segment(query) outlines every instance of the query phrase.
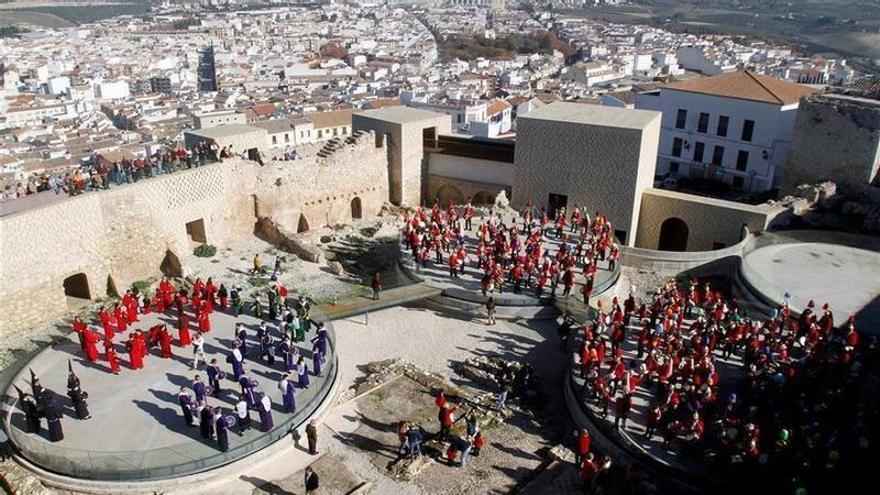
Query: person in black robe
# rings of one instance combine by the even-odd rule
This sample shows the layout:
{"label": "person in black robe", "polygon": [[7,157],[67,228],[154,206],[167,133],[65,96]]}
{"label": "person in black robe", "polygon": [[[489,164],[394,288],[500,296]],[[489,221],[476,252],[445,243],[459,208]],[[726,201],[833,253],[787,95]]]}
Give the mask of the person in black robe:
{"label": "person in black robe", "polygon": [[209,440],[214,438],[214,428],[213,409],[206,404],[205,403],[200,412],[200,431],[202,438]]}
{"label": "person in black robe", "polygon": [[48,423],[49,439],[52,442],[57,442],[64,439],[64,435],[61,420],[63,413],[56,400],[47,393],[45,395],[45,414]]}
{"label": "person in black robe", "polygon": [[49,394],[47,390],[42,385],[40,381],[36,376],[33,370],[30,370],[31,378],[31,382],[32,394],[37,405],[38,411],[41,415],[45,410],[46,404]]}
{"label": "person in black robe", "polygon": [[86,400],[89,395],[81,389],[80,379],[71,369],[68,379],[68,395],[72,402],[78,419],[84,420],[86,419],[90,419],[91,417]]}
{"label": "person in black robe", "polygon": [[223,416],[219,407],[214,409],[213,419],[214,419],[219,450],[225,453],[229,448],[229,444],[227,431],[229,424],[227,421],[227,417]]}
{"label": "person in black robe", "polygon": [[39,434],[41,431],[41,419],[36,401],[31,395],[26,393],[17,386],[14,386],[18,393],[20,406],[25,416],[27,432]]}
{"label": "person in black robe", "polygon": [[192,412],[193,404],[192,398],[187,391],[186,387],[181,387],[178,396],[178,401],[182,409],[184,419],[187,426],[191,427],[195,426]]}
{"label": "person in black robe", "polygon": [[260,418],[260,430],[263,432],[268,432],[274,427],[274,423],[271,410],[272,406],[271,399],[265,394],[263,394],[257,406]]}

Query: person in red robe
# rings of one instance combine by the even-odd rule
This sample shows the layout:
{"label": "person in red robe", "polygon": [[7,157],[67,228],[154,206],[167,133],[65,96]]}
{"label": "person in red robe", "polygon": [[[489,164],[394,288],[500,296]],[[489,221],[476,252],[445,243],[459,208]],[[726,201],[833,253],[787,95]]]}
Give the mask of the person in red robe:
{"label": "person in red robe", "polygon": [[157,313],[164,313],[166,308],[165,307],[165,295],[161,293],[160,293],[156,295],[155,300],[155,304]]}
{"label": "person in red robe", "polygon": [[138,307],[136,299],[133,298],[126,307],[127,309],[127,315],[128,323],[133,323],[139,321],[138,313],[137,309]]}
{"label": "person in red robe", "polygon": [[129,334],[129,339],[126,343],[126,347],[128,351],[130,361],[132,368],[136,370],[144,367],[143,362],[143,356],[140,350],[139,342],[134,334]]}
{"label": "person in red robe", "polygon": [[187,314],[182,314],[178,320],[179,344],[181,347],[185,347],[191,344],[191,336],[189,330],[189,318]]}
{"label": "person in red robe", "polygon": [[161,358],[167,359],[172,357],[171,344],[171,336],[168,331],[164,324],[159,331],[158,336],[160,346],[161,350]]}
{"label": "person in red robe", "polygon": [[120,368],[119,360],[114,347],[112,340],[108,339],[104,339],[105,358],[109,364],[112,374],[119,374]]}
{"label": "person in red robe", "polygon": [[199,330],[203,333],[207,333],[210,332],[211,328],[210,316],[207,311],[203,311],[199,313],[197,318]]}
{"label": "person in red robe", "polygon": [[163,323],[149,327],[149,332],[146,339],[147,347],[149,349],[160,343],[160,333],[163,327]]}
{"label": "person in red robe", "polygon": [[97,344],[100,339],[98,334],[86,328],[82,333],[83,336],[85,353],[86,357],[89,362],[96,362],[98,358]]}
{"label": "person in red robe", "polygon": [[99,312],[99,318],[101,322],[104,332],[105,338],[112,339],[114,334],[114,331],[112,323],[112,317],[110,313],[102,306]]}
{"label": "person in red robe", "polygon": [[141,311],[142,314],[150,314],[152,311],[152,306],[153,302],[150,297],[146,296],[144,296]]}
{"label": "person in red robe", "polygon": [[77,333],[82,350],[84,354],[86,351],[84,332],[87,330],[87,326],[85,322],[78,316],[76,316],[72,324],[73,330]]}
{"label": "person in red robe", "polygon": [[119,304],[117,304],[114,310],[113,315],[116,321],[117,329],[118,333],[125,333],[128,328],[128,323],[127,314]]}

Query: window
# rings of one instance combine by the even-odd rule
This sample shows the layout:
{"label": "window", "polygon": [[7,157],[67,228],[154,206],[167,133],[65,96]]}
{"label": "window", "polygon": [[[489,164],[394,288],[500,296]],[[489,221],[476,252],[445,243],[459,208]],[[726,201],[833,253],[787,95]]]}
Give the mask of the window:
{"label": "window", "polygon": [[694,148],[693,161],[702,163],[704,159],[705,143],[701,142],[695,142]]}
{"label": "window", "polygon": [[348,133],[348,130],[346,126],[343,126],[342,129],[342,134],[344,135]]}
{"label": "window", "polygon": [[338,128],[334,128],[333,131],[333,136],[337,136],[338,134],[338,130],[339,130]]}
{"label": "window", "polygon": [[741,137],[742,141],[752,142],[755,123],[753,120],[745,120],[743,124],[742,135]]}
{"label": "window", "polygon": [[277,135],[273,135],[272,138],[272,144],[275,145],[277,144]]}
{"label": "window", "polygon": [[736,170],[743,171],[747,170],[748,161],[749,157],[749,151],[739,150],[737,155]]}
{"label": "window", "polygon": [[712,165],[722,166],[723,161],[724,149],[724,146],[715,145],[713,150]]}
{"label": "window", "polygon": [[676,124],[676,128],[680,129],[684,129],[686,125],[687,115],[687,110],[683,109],[678,109],[677,113]]}
{"label": "window", "polygon": [[672,154],[673,156],[677,157],[681,157],[682,147],[683,143],[682,138],[677,138],[677,137],[673,139]]}
{"label": "window", "polygon": [[732,187],[736,189],[742,189],[744,182],[744,178],[740,176],[734,176],[732,182]]}
{"label": "window", "polygon": [[669,172],[672,173],[678,173],[680,168],[680,164],[677,162],[672,161],[674,162],[670,162],[669,167]]}
{"label": "window", "polygon": [[721,115],[719,118],[717,129],[717,135],[722,137],[726,137],[728,131],[729,117]]}
{"label": "window", "polygon": [[322,130],[318,130],[318,137],[320,140],[323,136],[323,132]]}
{"label": "window", "polygon": [[290,137],[288,133],[285,133],[284,138],[285,138],[285,142],[290,142]]}
{"label": "window", "polygon": [[708,129],[709,121],[709,114],[707,113],[701,112],[699,116],[698,127],[697,131],[701,133],[706,133]]}

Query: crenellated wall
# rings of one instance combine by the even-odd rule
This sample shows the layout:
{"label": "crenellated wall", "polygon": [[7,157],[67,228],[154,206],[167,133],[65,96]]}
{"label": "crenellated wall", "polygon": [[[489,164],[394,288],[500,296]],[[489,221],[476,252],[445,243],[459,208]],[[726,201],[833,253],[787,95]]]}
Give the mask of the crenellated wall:
{"label": "crenellated wall", "polygon": [[300,160],[286,162],[270,162],[262,167],[254,162],[235,159],[65,200],[51,205],[27,210],[0,218],[0,331],[18,331],[53,319],[68,311],[63,281],[71,275],[84,274],[88,281],[91,299],[107,296],[109,277],[120,291],[134,281],[159,274],[161,265],[169,252],[178,259],[184,259],[197,244],[187,232],[187,222],[203,221],[207,243],[220,246],[233,239],[253,235],[258,216],[269,217],[287,230],[296,232],[306,225],[311,228],[348,221],[352,218],[352,200],[358,199],[362,216],[376,215],[388,196],[388,166],[385,147],[377,147],[373,134],[365,133],[348,139],[326,157],[317,155],[323,144],[303,148]]}

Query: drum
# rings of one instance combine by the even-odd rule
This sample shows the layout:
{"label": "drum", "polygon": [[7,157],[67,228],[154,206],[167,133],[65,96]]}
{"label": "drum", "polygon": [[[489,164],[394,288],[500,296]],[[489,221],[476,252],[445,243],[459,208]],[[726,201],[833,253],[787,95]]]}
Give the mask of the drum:
{"label": "drum", "polygon": [[85,400],[89,398],[89,396],[88,392],[84,391],[82,391],[81,394],[82,399]]}
{"label": "drum", "polygon": [[213,387],[209,386],[206,386],[205,389],[205,394],[208,395],[213,395]]}
{"label": "drum", "polygon": [[251,379],[251,383],[253,388],[259,388],[259,383],[257,380],[253,379]]}
{"label": "drum", "polygon": [[228,415],[222,418],[227,428],[232,428],[236,425],[237,421],[235,417],[236,416]]}
{"label": "drum", "polygon": [[223,380],[225,379],[227,375],[226,372],[222,371],[219,371],[217,375],[218,380]]}

